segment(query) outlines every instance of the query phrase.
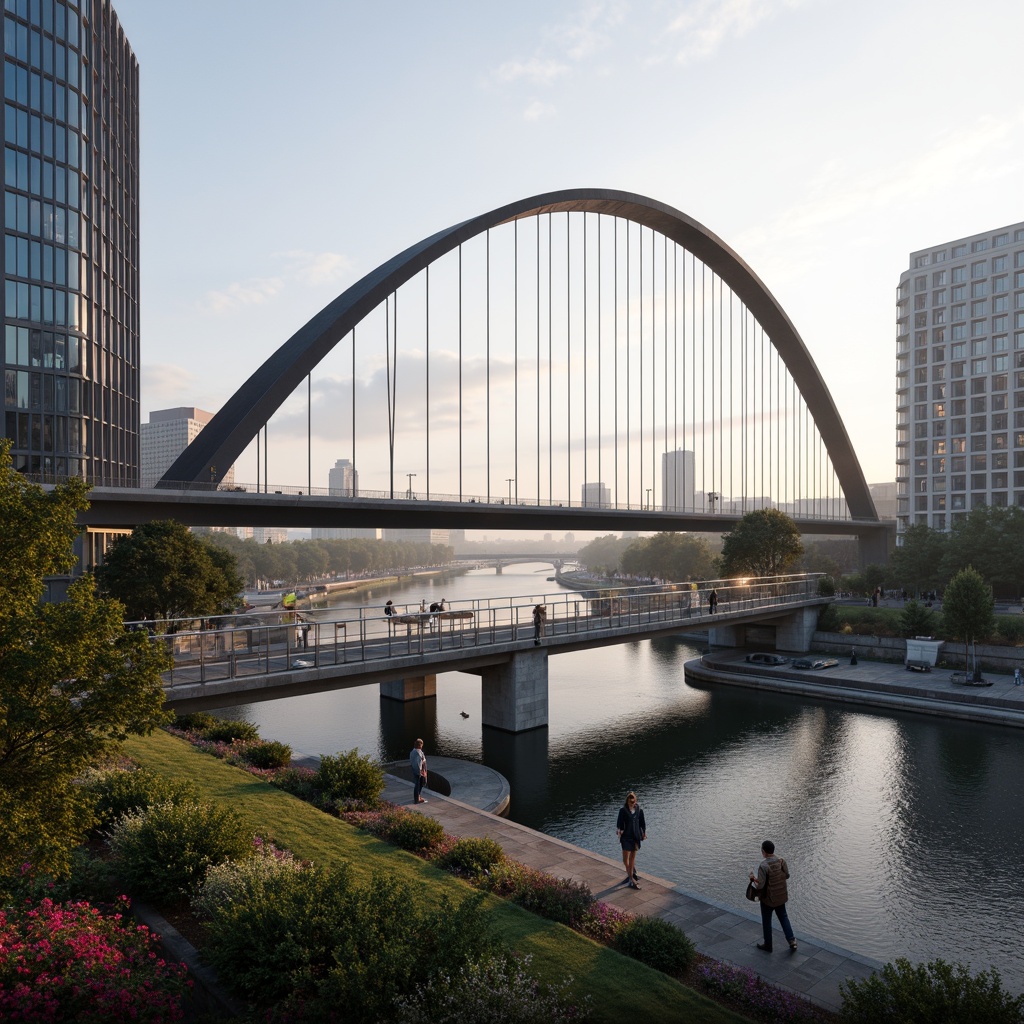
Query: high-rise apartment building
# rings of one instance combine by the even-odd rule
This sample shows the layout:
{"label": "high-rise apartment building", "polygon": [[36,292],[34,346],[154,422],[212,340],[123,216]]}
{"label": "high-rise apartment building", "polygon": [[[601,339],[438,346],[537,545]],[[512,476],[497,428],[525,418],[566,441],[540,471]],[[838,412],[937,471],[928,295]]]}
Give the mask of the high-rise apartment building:
{"label": "high-rise apartment building", "polygon": [[339,459],[329,471],[328,478],[329,494],[336,496],[342,496],[353,497],[358,495],[358,472],[351,461],[347,459]]}
{"label": "high-rise apartment building", "polygon": [[1024,222],[925,248],[910,255],[909,269],[901,275],[897,297],[897,536],[919,523],[946,532],[958,517],[978,506],[1024,505]]}
{"label": "high-rise apartment building", "polygon": [[695,511],[695,476],[693,451],[678,450],[662,454],[662,509],[669,511]]}
{"label": "high-rise apartment building", "polygon": [[[195,407],[178,407],[170,409],[157,410],[150,413],[149,422],[141,424],[141,487],[153,487],[177,458],[211,420],[214,414]],[[224,476],[220,486],[233,486],[235,469],[232,465]]]}
{"label": "high-rise apartment building", "polygon": [[4,341],[4,425],[17,471],[49,477],[80,476],[99,484],[139,485],[139,379],[138,64],[109,0],[9,0],[4,6],[4,103],[3,110],[5,186]]}

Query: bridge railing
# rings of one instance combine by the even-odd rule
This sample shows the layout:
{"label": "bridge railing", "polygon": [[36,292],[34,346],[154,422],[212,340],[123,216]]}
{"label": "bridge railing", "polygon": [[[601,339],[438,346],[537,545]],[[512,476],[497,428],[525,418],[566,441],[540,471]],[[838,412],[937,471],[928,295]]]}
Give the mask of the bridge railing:
{"label": "bridge railing", "polygon": [[[174,667],[164,676],[167,687],[310,669],[515,644],[528,645],[535,637],[535,608],[544,607],[541,642],[555,644],[609,633],[642,632],[655,628],[706,629],[722,616],[803,603],[816,597],[822,573],[777,577],[632,587],[601,587],[586,591],[570,591],[448,602],[442,606],[394,605],[395,614],[386,617],[381,607],[364,607],[338,615],[328,609],[299,612],[249,613],[210,620],[182,620],[130,623],[126,627],[149,629],[154,642],[166,647]],[[714,592],[718,606],[713,610],[710,599]]]}

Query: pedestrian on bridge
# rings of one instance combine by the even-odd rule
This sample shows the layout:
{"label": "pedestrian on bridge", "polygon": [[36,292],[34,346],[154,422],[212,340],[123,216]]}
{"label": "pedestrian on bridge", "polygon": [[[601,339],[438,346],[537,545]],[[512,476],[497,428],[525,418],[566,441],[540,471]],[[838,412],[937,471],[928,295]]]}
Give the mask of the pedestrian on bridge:
{"label": "pedestrian on bridge", "polygon": [[711,615],[716,613],[718,602],[717,589],[712,589],[709,594],[708,600],[709,604],[709,611]]}
{"label": "pedestrian on bridge", "polygon": [[646,840],[646,826],[644,813],[637,800],[636,794],[632,791],[627,794],[625,803],[618,813],[616,829],[622,852],[622,859],[627,871],[625,883],[634,889],[639,890],[639,877],[635,869],[635,858],[643,840]]}
{"label": "pedestrian on bridge", "polygon": [[547,615],[546,606],[542,604],[537,604],[534,608],[532,613],[534,628],[534,645],[540,645],[546,623]]}
{"label": "pedestrian on bridge", "polygon": [[423,750],[424,740],[417,738],[410,753],[410,762],[414,783],[414,803],[428,803],[421,795],[422,790],[427,780],[427,760]]}

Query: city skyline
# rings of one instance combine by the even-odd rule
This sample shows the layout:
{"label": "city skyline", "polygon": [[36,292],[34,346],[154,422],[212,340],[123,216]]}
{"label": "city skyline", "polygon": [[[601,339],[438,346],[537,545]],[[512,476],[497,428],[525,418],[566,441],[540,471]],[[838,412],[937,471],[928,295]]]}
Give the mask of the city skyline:
{"label": "city skyline", "polygon": [[[931,239],[956,237],[1018,219],[1010,186],[1024,159],[1013,80],[1012,41],[1024,15],[1011,4],[984,3],[966,23],[951,4],[891,8],[871,3],[851,10],[834,3],[678,4],[647,11],[623,5],[523,5],[514,21],[410,10],[398,23],[378,12],[310,3],[281,20],[266,6],[201,8],[190,2],[172,12],[131,0],[116,6],[140,62],[143,82],[143,410],[181,404],[216,409],[269,353],[346,286],[419,238],[503,202],[554,187],[584,184],[629,189],[674,205],[715,231],[749,263],[791,316],[830,388],[869,481],[895,476],[895,281],[909,254]],[[982,108],[967,89],[950,88],[940,104],[920,101],[921,83],[943,80],[955,55],[959,82],[983,77],[989,88]],[[306,464],[305,433],[289,447],[278,429],[269,478],[292,483],[286,467]],[[313,476],[323,477],[338,454],[313,422]],[[280,59],[283,88],[252,73],[262,54]],[[914,147],[905,146],[905,123],[891,114],[902,107],[914,111]],[[181,79],[180,52],[192,52],[194,72]],[[678,127],[665,131],[665,105],[680,111]],[[254,475],[249,452],[239,460],[239,480]],[[242,113],[250,104],[264,111],[256,127]],[[330,382],[313,374],[313,396]],[[269,153],[263,145],[267,124],[274,125]]]}

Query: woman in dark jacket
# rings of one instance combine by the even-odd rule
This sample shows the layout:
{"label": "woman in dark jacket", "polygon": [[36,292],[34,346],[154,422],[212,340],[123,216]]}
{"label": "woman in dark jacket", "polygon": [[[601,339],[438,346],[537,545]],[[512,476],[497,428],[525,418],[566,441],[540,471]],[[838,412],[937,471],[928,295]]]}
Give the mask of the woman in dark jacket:
{"label": "woman in dark jacket", "polygon": [[638,882],[639,878],[635,870],[636,851],[640,848],[641,841],[646,839],[646,824],[643,810],[639,806],[634,792],[629,792],[624,806],[619,810],[616,827],[622,851],[623,862],[627,870],[625,882],[633,888],[639,890]]}

